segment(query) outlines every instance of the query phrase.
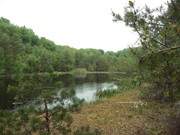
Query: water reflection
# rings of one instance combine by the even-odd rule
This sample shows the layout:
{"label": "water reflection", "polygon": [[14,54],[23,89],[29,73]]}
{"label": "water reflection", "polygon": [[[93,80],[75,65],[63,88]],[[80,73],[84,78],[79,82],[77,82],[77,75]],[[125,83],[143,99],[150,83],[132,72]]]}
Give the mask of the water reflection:
{"label": "water reflection", "polygon": [[[3,102],[0,103],[7,103],[9,104],[4,104],[7,109],[9,105],[10,106],[11,106],[15,103],[14,102],[9,103],[9,99],[7,98],[5,99],[1,98],[6,96],[10,97],[13,97],[10,99],[14,99],[12,101],[15,99],[19,101],[17,102],[21,104],[26,104],[30,102],[32,103],[35,100],[42,97],[42,94],[46,93],[51,94],[55,97],[58,97],[62,90],[66,88],[66,92],[71,91],[69,90],[74,90],[75,92],[74,91],[75,96],[88,102],[96,100],[95,99],[95,94],[97,90],[116,89],[117,87],[113,81],[114,75],[110,74],[87,74],[87,75],[83,77],[77,77],[70,74],[62,75],[57,75],[47,74],[43,75],[35,75],[25,76],[14,80],[15,83],[9,83],[6,88],[12,88],[12,89],[9,95],[4,95],[1,92],[0,99],[3,99]],[[57,103],[53,101],[50,105],[54,106]],[[14,95],[12,96],[12,91],[15,91]],[[4,84],[3,82],[0,84]]]}
{"label": "water reflection", "polygon": [[96,96],[95,96],[97,91],[100,90],[116,89],[117,89],[117,86],[112,82],[108,82],[100,83],[93,82],[89,83],[86,83],[80,84],[76,86],[75,87],[76,96],[80,99],[83,99],[88,102],[96,100]]}

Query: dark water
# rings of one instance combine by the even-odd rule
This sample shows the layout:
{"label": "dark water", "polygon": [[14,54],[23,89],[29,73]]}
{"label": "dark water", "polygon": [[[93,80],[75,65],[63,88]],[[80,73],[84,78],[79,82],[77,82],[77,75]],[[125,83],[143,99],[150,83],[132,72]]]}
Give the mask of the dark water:
{"label": "dark water", "polygon": [[[26,105],[35,101],[40,98],[46,93],[52,94],[53,96],[57,97],[62,94],[63,89],[67,94],[70,91],[74,91],[74,96],[78,97],[79,99],[83,99],[87,102],[90,102],[96,100],[95,93],[96,95],[97,90],[117,89],[117,85],[115,83],[114,78],[118,78],[116,77],[120,75],[112,74],[89,74],[82,76],[75,76],[70,74],[62,75],[54,75],[48,74],[44,75],[40,75],[42,76],[35,75],[22,77],[19,79],[14,78],[14,79],[13,83],[9,83],[9,84],[8,88],[12,88],[12,93],[10,89],[7,90],[10,91],[9,93],[6,92],[3,96],[3,93],[0,94],[2,100],[2,97],[9,97],[7,98],[3,98],[3,102],[0,103],[4,106],[0,108],[12,108],[12,104],[13,105],[17,106],[17,103],[21,105],[21,104]],[[54,106],[58,103],[53,101],[48,105],[53,106]],[[14,94],[13,91],[17,91]],[[5,91],[5,86],[4,89]]]}

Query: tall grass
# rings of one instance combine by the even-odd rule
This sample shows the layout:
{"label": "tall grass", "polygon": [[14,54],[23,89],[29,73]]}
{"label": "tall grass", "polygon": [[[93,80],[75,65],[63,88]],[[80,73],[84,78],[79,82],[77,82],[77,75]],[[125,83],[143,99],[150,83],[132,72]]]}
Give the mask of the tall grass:
{"label": "tall grass", "polygon": [[122,92],[127,90],[131,90],[137,86],[141,85],[140,84],[139,78],[136,76],[132,76],[130,77],[126,77],[122,79],[118,79],[116,80],[116,84],[118,87],[118,89],[112,89],[102,90],[98,90],[96,93],[96,97],[100,99],[102,98],[106,98],[111,97]]}
{"label": "tall grass", "polygon": [[119,90],[115,89],[109,89],[107,90],[98,90],[96,93],[96,97],[100,99],[103,98],[108,97],[106,98],[111,97],[117,94],[118,92],[119,94]]}

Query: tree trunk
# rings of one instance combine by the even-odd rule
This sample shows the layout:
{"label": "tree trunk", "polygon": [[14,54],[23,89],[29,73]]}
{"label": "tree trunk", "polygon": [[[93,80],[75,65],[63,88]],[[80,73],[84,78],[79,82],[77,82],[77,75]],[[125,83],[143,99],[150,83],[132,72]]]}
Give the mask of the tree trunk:
{"label": "tree trunk", "polygon": [[49,134],[50,132],[50,122],[49,115],[50,117],[49,113],[46,99],[44,99],[44,103],[45,109],[44,110],[46,123],[46,129]]}

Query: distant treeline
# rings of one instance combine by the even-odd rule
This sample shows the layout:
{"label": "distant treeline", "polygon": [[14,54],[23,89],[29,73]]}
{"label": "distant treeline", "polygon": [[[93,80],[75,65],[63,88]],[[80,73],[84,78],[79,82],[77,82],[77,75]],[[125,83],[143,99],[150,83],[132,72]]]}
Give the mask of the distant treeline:
{"label": "distant treeline", "polygon": [[78,49],[72,48],[67,46],[57,45],[53,42],[43,37],[41,38],[36,35],[32,30],[25,27],[20,27],[13,24],[8,20],[4,18],[0,18],[0,60],[1,58],[0,65],[0,74],[11,74],[21,72],[27,73],[44,72],[51,72],[56,71],[65,72],[73,70],[77,68],[83,68],[89,71],[126,71],[130,72],[131,71],[136,70],[137,60],[131,53],[130,49],[125,49],[121,51],[115,52],[108,51],[107,53],[102,50],[92,49]]}

